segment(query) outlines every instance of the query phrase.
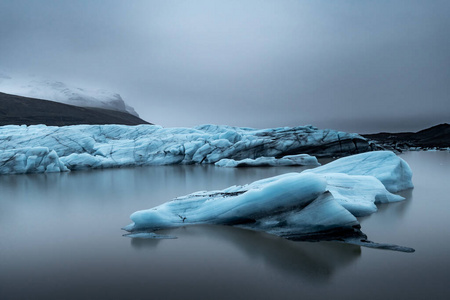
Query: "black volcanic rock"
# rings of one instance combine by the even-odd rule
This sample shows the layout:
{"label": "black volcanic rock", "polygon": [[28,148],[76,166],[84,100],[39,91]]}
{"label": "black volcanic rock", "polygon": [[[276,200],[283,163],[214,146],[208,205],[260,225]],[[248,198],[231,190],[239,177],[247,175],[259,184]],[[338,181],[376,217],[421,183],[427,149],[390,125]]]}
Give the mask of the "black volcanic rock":
{"label": "black volcanic rock", "polygon": [[61,126],[85,124],[91,125],[106,124],[119,124],[128,125],[151,124],[133,115],[123,112],[99,108],[81,107],[64,104],[51,101],[24,97],[20,96],[2,93],[0,91],[0,126],[7,125],[31,125],[44,124],[50,126]]}
{"label": "black volcanic rock", "polygon": [[450,124],[444,123],[416,132],[388,133],[384,132],[376,134],[365,134],[361,136],[374,141],[383,148],[395,150],[399,151],[408,150],[411,148],[428,149],[435,148],[437,149],[450,148]]}

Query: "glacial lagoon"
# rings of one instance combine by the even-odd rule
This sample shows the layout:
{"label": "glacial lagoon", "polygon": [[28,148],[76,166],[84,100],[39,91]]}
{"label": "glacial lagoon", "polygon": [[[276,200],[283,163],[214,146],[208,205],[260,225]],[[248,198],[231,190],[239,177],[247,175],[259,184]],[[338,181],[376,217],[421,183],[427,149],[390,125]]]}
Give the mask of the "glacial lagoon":
{"label": "glacial lagoon", "polygon": [[84,171],[65,173],[0,176],[0,299],[300,299],[323,299],[327,297],[379,299],[383,298],[420,299],[444,299],[449,295],[450,262],[447,257],[450,252],[450,202],[446,188],[450,181],[450,151],[440,152],[408,152],[400,155],[412,167],[415,189],[399,193],[408,199],[402,202],[378,205],[378,212],[368,217],[359,218],[363,231],[372,241],[392,243],[417,249],[413,254],[366,248],[334,242],[293,242],[263,233],[223,226],[190,226],[162,232],[179,238],[163,240],[133,239],[121,235],[126,233],[119,228],[130,223],[129,215],[135,211],[152,207],[177,197],[197,191],[221,189],[232,185],[249,183],[259,179],[295,171],[303,171],[305,167],[249,168],[228,169],[211,166],[163,166]]}

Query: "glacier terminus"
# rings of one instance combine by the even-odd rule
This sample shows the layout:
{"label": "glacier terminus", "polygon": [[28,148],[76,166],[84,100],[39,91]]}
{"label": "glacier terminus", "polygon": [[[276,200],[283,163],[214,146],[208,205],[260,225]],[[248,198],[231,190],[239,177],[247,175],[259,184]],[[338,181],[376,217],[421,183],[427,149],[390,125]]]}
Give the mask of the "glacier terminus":
{"label": "glacier terminus", "polygon": [[[308,159],[302,156],[288,157],[305,153],[319,157],[336,157],[370,151],[372,146],[366,139],[357,134],[349,133],[326,129],[322,130],[312,126],[259,129],[212,125],[204,125],[192,128],[165,128],[155,125],[139,125],[135,126],[119,125],[76,125],[59,127],[42,125],[23,126],[15,125],[0,126],[0,174],[17,174],[105,168],[132,166],[183,164],[213,164],[223,159],[239,160],[266,157],[277,159],[277,162],[287,161],[308,164],[317,164],[314,158]],[[52,160],[46,159],[47,152],[52,154]]]}

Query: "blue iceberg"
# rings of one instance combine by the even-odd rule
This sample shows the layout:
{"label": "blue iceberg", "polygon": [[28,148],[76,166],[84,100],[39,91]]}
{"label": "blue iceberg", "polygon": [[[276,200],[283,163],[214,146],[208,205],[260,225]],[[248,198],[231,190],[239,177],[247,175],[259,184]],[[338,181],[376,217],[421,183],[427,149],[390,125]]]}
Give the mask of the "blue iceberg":
{"label": "blue iceberg", "polygon": [[[344,240],[355,244],[410,252],[413,249],[386,244],[377,244],[366,240],[366,236],[360,230],[360,225],[356,217],[368,215],[377,211],[375,203],[386,203],[404,200],[403,197],[393,194],[386,189],[386,185],[399,190],[412,187],[412,173],[407,163],[393,153],[385,151],[360,154],[340,159],[330,164],[331,173],[325,173],[327,165],[299,173],[289,173],[261,180],[242,186],[233,186],[223,190],[198,192],[172,200],[154,208],[135,212],[130,217],[133,223],[123,228],[131,232],[152,232],[168,228],[200,224],[230,225],[269,233],[293,240],[321,240],[325,239]],[[377,170],[376,164],[382,170]],[[389,177],[386,170],[390,170]],[[382,181],[375,176],[381,177]]]}

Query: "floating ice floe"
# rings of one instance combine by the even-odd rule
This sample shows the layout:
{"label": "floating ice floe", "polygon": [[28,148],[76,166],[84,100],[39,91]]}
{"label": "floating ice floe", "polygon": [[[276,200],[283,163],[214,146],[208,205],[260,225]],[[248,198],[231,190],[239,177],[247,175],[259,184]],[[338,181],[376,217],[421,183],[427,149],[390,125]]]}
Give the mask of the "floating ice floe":
{"label": "floating ice floe", "polygon": [[[392,170],[390,178],[385,174],[382,178],[388,183],[404,189],[412,186],[410,169],[403,160],[387,151],[356,155],[345,158],[344,163],[337,159],[332,166],[332,173],[324,173],[325,166],[300,173],[289,173],[261,180],[242,186],[233,186],[223,190],[199,192],[177,198],[154,208],[135,212],[130,217],[133,223],[123,229],[132,232],[152,232],[163,229],[199,224],[231,225],[269,233],[293,240],[314,240],[333,239],[370,247],[377,247],[409,252],[414,250],[409,248],[386,244],[378,244],[367,241],[365,235],[361,232],[359,223],[355,216],[367,215],[376,211],[375,203],[385,203],[403,200],[400,196],[390,193],[382,182],[374,176],[361,174],[366,172],[370,165],[377,162],[381,169],[388,169],[384,164],[390,165]],[[374,166],[372,173],[380,176],[383,172],[378,172]],[[398,164],[405,167],[397,169]],[[345,167],[352,164],[353,168]]]}
{"label": "floating ice floe", "polygon": [[245,159],[241,160],[227,159],[222,159],[214,164],[217,166],[222,167],[249,167],[272,166],[319,166],[319,164],[316,157],[305,154],[300,154],[296,155],[291,155],[285,156],[281,158],[269,157],[261,157],[254,159]]}
{"label": "floating ice floe", "polygon": [[[165,128],[154,125],[127,126],[123,125],[77,125],[60,127],[40,125],[27,126],[9,125],[0,127],[0,151],[20,152],[24,148],[45,147],[55,152],[62,164],[70,170],[152,165],[216,163],[222,159],[240,160],[245,159],[256,159],[262,157],[281,157],[294,154],[305,153],[322,157],[343,156],[372,150],[368,141],[359,135],[331,130],[323,130],[310,126],[287,128],[257,129],[210,125],[205,125],[192,128]],[[41,172],[43,169],[36,169],[32,172]],[[8,170],[2,170],[0,173],[7,174]]]}

